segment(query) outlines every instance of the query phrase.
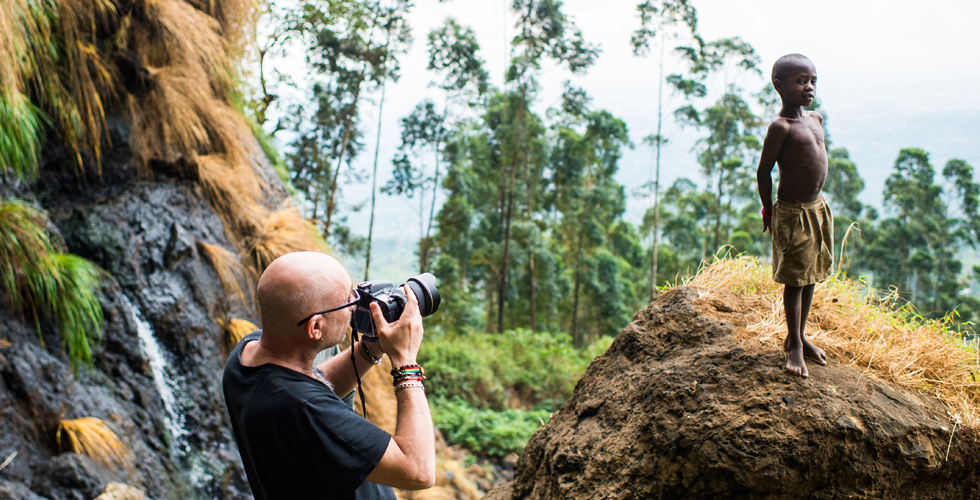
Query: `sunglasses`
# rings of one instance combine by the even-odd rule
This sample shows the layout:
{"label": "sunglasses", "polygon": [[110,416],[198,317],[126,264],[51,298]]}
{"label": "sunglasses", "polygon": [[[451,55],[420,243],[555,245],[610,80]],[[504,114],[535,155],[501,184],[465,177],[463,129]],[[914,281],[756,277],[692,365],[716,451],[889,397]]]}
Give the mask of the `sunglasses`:
{"label": "sunglasses", "polygon": [[357,289],[352,290],[353,298],[351,301],[342,305],[335,307],[322,311],[314,313],[306,317],[297,323],[297,326],[301,327],[308,321],[315,316],[318,315],[336,311],[346,308],[356,304],[360,299],[360,294]]}

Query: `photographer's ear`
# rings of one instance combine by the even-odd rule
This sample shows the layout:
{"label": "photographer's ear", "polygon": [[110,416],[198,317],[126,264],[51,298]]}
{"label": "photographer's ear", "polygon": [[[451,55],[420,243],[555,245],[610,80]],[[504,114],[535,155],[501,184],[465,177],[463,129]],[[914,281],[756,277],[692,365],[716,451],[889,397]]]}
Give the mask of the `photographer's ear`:
{"label": "photographer's ear", "polygon": [[304,325],[303,333],[310,339],[319,341],[322,337],[323,333],[320,327],[320,323],[321,315],[315,315],[307,321]]}

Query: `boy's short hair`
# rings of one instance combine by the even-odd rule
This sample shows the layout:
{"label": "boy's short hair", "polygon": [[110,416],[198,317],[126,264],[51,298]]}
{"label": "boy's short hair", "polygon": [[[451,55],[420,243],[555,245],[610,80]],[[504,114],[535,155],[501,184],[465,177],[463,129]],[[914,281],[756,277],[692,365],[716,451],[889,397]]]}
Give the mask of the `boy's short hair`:
{"label": "boy's short hair", "polygon": [[773,82],[778,79],[782,81],[785,75],[786,71],[795,66],[802,61],[806,61],[812,65],[813,63],[806,56],[796,53],[781,56],[774,64],[772,70],[771,79]]}

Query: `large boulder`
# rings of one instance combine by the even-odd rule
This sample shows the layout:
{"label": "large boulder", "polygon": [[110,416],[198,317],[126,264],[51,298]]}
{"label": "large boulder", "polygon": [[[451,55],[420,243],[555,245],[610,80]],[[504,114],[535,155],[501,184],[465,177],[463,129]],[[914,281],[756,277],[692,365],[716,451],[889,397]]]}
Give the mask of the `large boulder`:
{"label": "large boulder", "polygon": [[810,362],[808,380],[783,373],[784,356],[754,341],[737,339],[731,332],[744,325],[747,308],[734,294],[683,287],[661,296],[637,314],[604,355],[594,361],[577,386],[572,398],[532,438],[518,461],[513,482],[488,494],[487,499],[568,499],[699,498],[710,499],[809,498],[980,499],[977,471],[979,445],[975,431],[954,425],[946,408],[933,398],[871,378],[859,368],[830,362],[825,368]]}

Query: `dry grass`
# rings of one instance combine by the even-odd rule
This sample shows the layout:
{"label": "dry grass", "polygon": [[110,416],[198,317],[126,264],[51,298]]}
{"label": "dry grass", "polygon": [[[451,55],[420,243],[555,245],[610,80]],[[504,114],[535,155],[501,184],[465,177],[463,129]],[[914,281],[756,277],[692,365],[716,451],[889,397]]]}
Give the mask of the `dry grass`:
{"label": "dry grass", "polygon": [[260,273],[274,260],[280,256],[290,252],[299,251],[318,251],[326,253],[330,248],[319,234],[315,226],[311,221],[300,214],[297,205],[287,198],[277,210],[271,213],[261,221],[252,237],[246,239],[246,248],[254,263],[256,270]]}
{"label": "dry grass", "polygon": [[77,453],[87,455],[107,468],[128,469],[132,467],[133,458],[131,453],[121,442],[118,437],[103,420],[92,417],[87,417],[71,420],[62,420],[55,435],[59,445],[63,449],[67,448]]}
{"label": "dry grass", "polygon": [[246,289],[251,290],[252,276],[248,269],[241,262],[237,254],[219,246],[198,241],[197,245],[200,252],[208,259],[218,276],[227,295],[236,294],[247,308],[248,303],[240,283],[247,283]]}
{"label": "dry grass", "polygon": [[253,233],[256,227],[268,212],[260,202],[262,183],[252,167],[244,163],[233,163],[224,155],[207,155],[195,157],[200,184],[215,210],[235,234],[240,235]]}
{"label": "dry grass", "polygon": [[206,78],[195,82],[201,87],[209,88],[208,82],[228,84],[231,63],[227,51],[227,41],[222,37],[220,22],[182,0],[138,0],[134,5],[129,42],[130,49],[144,56],[147,65],[156,67],[181,66],[193,68]]}
{"label": "dry grass", "polygon": [[153,82],[152,90],[141,98],[131,95],[128,99],[129,110],[133,124],[133,143],[134,156],[138,164],[145,167],[152,158],[171,162],[181,157],[191,160],[195,155],[223,154],[230,163],[235,164],[245,161],[251,149],[247,144],[254,142],[251,132],[244,120],[229,105],[219,98],[208,84],[208,74],[193,65],[177,64],[156,69],[148,68],[150,78]]}
{"label": "dry grass", "polygon": [[[940,320],[922,318],[908,305],[899,305],[895,293],[883,293],[869,288],[864,283],[847,278],[839,270],[836,275],[815,287],[813,303],[806,327],[807,337],[828,352],[829,357],[841,364],[854,366],[862,370],[862,376],[874,377],[925,393],[943,402],[950,410],[955,421],[959,416],[969,427],[980,425],[980,383],[977,379],[980,363],[976,349],[964,344],[950,316]],[[782,286],[772,281],[771,267],[760,263],[756,258],[744,257],[719,259],[699,270],[698,274],[683,284],[699,288],[722,290],[737,294],[757,313],[748,315],[748,325],[735,331],[736,336],[757,339],[764,344],[780,350],[786,333]]]}
{"label": "dry grass", "polygon": [[237,318],[231,318],[223,321],[220,317],[215,319],[222,328],[223,339],[225,344],[226,352],[230,352],[247,335],[259,329],[258,327],[249,321]]}

